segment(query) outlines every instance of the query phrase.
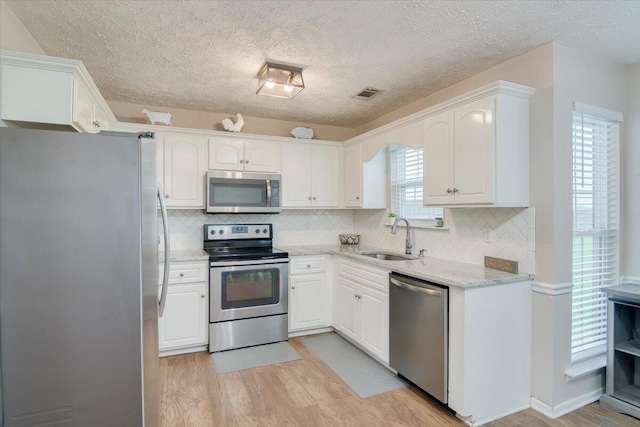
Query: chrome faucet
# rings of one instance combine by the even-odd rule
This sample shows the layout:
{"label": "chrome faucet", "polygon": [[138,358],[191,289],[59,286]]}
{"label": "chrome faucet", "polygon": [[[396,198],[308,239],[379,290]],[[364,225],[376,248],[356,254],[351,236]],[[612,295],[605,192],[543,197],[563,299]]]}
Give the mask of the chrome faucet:
{"label": "chrome faucet", "polygon": [[406,224],[406,244],[405,253],[410,255],[411,254],[412,246],[410,234],[410,229],[411,231],[410,225],[407,219],[402,217],[397,217],[392,226],[391,231],[392,234],[396,234],[397,226],[400,221],[404,221]]}

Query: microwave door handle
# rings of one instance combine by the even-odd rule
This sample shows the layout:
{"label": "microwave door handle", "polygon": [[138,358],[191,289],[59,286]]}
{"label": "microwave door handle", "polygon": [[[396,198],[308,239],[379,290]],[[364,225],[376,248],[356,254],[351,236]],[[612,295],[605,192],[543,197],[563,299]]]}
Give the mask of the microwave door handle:
{"label": "microwave door handle", "polygon": [[266,193],[267,197],[266,206],[269,207],[271,206],[272,192],[271,181],[272,180],[268,179],[266,181]]}

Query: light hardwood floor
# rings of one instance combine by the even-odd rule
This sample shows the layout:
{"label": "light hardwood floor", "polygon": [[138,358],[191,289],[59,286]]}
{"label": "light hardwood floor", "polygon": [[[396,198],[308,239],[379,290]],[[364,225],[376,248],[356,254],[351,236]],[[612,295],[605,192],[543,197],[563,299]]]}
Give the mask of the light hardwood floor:
{"label": "light hardwood floor", "polygon": [[[353,391],[326,365],[304,345],[300,337],[288,341],[301,356],[301,360],[224,374],[216,374],[208,352],[163,358],[160,362],[161,417],[163,427],[234,426],[407,426],[436,427],[465,425],[449,411],[411,387],[407,387],[367,398],[361,398]],[[536,426],[588,427],[640,426],[640,420],[608,411],[594,403],[555,420],[551,420],[531,409],[504,418],[486,425],[495,427]]]}

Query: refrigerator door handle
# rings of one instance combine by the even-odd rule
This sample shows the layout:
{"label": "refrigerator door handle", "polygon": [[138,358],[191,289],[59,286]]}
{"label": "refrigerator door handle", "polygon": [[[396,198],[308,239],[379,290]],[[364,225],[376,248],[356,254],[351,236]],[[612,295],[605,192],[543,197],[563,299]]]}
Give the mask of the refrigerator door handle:
{"label": "refrigerator door handle", "polygon": [[167,212],[162,185],[159,182],[157,190],[157,195],[160,205],[163,223],[164,239],[164,270],[162,288],[159,303],[159,317],[163,316],[166,301],[169,278],[170,248],[169,239],[170,241],[169,232],[168,219]]}

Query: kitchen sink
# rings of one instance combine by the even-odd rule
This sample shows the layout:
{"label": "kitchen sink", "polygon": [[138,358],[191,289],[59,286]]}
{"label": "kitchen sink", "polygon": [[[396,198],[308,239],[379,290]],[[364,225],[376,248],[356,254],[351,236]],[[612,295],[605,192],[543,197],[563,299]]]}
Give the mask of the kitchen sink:
{"label": "kitchen sink", "polygon": [[416,259],[415,257],[408,255],[401,255],[391,254],[379,252],[359,252],[356,254],[387,261],[403,261]]}

